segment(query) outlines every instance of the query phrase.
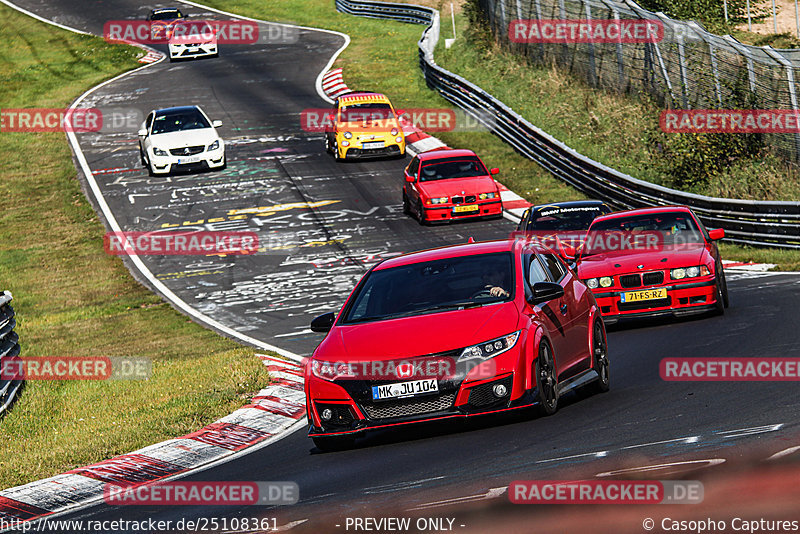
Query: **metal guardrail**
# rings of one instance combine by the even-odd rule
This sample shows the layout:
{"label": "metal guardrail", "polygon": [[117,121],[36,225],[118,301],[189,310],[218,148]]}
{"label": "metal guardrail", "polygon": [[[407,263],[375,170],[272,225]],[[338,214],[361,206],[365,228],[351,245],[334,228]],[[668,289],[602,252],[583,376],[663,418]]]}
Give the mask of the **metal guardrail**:
{"label": "metal guardrail", "polygon": [[592,197],[603,200],[622,208],[634,208],[658,205],[684,204],[690,206],[707,226],[725,229],[727,241],[753,245],[800,249],[800,203],[785,201],[755,201],[709,197],[678,191],[640,180],[597,162],[577,152],[529,122],[499,100],[467,80],[435,64],[434,50],[439,38],[439,13],[434,9],[415,5],[359,0],[335,0],[337,10],[354,15],[428,25],[418,43],[420,63],[427,85],[438,92],[446,99],[481,120],[488,113],[494,119],[491,124],[485,124],[493,133],[508,143],[525,156],[535,161],[554,176]]}
{"label": "metal guardrail", "polygon": [[[0,294],[0,369],[6,369],[10,361],[18,357],[20,350],[19,339],[17,333],[12,330],[16,327],[15,313],[10,304],[12,297],[11,292],[5,291]],[[0,414],[4,413],[7,408],[11,405],[17,393],[23,384],[23,380],[8,380],[0,378]],[[16,366],[10,366],[12,369]]]}

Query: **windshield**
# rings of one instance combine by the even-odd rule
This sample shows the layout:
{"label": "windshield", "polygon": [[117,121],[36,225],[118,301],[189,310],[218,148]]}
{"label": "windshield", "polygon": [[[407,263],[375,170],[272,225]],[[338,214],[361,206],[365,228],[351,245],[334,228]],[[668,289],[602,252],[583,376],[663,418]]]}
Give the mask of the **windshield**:
{"label": "windshield", "polygon": [[345,106],[341,106],[341,120],[344,122],[358,122],[377,121],[390,119],[394,119],[394,114],[389,104],[383,103],[364,103]]}
{"label": "windshield", "polygon": [[[691,243],[704,243],[704,237],[690,214],[682,212],[666,212],[619,217],[593,222],[586,239],[590,242],[609,241],[609,237],[618,234],[629,234],[628,238],[640,235],[648,235],[655,236],[659,245],[677,245]],[[587,247],[586,253],[581,254],[584,256],[599,252],[602,248],[596,247]],[[595,238],[602,235],[602,239]]]}
{"label": "windshield", "polygon": [[421,182],[441,180],[455,178],[460,178],[484,176],[489,175],[482,162],[476,157],[456,157],[439,159],[432,163],[424,164],[421,170],[420,177]]}
{"label": "windshield", "polygon": [[162,11],[153,12],[151,16],[151,20],[173,20],[177,19],[182,18],[182,14],[177,10],[164,10]]}
{"label": "windshield", "polygon": [[157,134],[168,133],[180,131],[206,128],[210,128],[210,125],[204,116],[197,109],[163,113],[156,116],[153,125],[152,134]]}
{"label": "windshield", "polygon": [[484,305],[513,300],[513,260],[510,252],[495,253],[451,258],[374,271],[360,285],[345,313],[343,323],[354,323],[417,315]]}
{"label": "windshield", "polygon": [[582,206],[584,207],[555,208],[543,209],[531,214],[531,222],[528,228],[534,230],[587,230],[595,218],[604,213],[599,206]]}

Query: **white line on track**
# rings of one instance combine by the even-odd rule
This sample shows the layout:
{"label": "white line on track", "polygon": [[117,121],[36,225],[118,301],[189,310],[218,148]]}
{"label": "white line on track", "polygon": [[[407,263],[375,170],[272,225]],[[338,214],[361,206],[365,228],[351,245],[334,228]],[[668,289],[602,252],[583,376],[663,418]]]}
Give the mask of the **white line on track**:
{"label": "white line on track", "polygon": [[[155,276],[138,256],[129,256],[130,260],[141,274],[152,286],[177,308],[199,322],[252,346],[265,350],[272,351],[294,361],[300,361],[302,357],[297,354],[239,332],[217,321],[193,308],[159,280]],[[329,103],[334,102],[326,96],[322,88],[322,79],[333,63],[350,42],[348,35],[335,31],[260,20],[238,15],[186,0],[181,0],[182,3],[237,18],[265,24],[271,24],[332,34],[342,37],[345,42],[332,56],[316,78],[315,86],[319,97]],[[122,232],[121,227],[109,207],[96,181],[74,132],[67,132],[67,136],[95,199],[113,232]],[[160,60],[122,74],[98,85],[85,92],[70,106],[70,110],[75,109],[83,100],[96,91],[135,72],[148,68],[163,61],[165,55]],[[69,31],[89,36],[89,33],[48,20],[15,5],[7,0],[0,0],[4,4],[36,19]]]}

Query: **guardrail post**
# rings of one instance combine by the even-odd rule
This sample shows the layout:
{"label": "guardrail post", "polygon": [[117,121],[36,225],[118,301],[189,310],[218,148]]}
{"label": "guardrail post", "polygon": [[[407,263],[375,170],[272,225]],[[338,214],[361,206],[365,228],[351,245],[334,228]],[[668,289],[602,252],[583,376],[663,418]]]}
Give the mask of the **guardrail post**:
{"label": "guardrail post", "polygon": [[[616,52],[618,68],[618,85],[621,90],[625,91],[625,81],[624,58],[622,44],[621,42],[616,42]],[[619,11],[615,8],[611,7],[614,19],[619,23],[620,19]],[[608,3],[605,5],[609,5]]]}
{"label": "guardrail post", "polygon": [[[565,0],[558,0],[559,7],[559,11],[560,19],[563,20],[566,18]],[[564,64],[567,64],[569,56],[569,45],[565,43],[562,46],[562,53],[563,57],[562,60]]]}
{"label": "guardrail post", "polygon": [[740,42],[730,35],[724,35],[723,37],[740,55],[746,59],[748,74],[749,85],[751,93],[756,94],[756,76],[753,62],[750,52]]}
{"label": "guardrail post", "polygon": [[[535,7],[537,20],[541,21],[543,17],[541,5],[540,0],[535,0]],[[545,60],[545,47],[543,43],[539,43],[539,48],[541,60],[544,64]]]}
{"label": "guardrail post", "polygon": [[[769,46],[761,47],[768,55],[774,59],[784,67],[786,71],[787,81],[792,109],[794,110],[796,119],[800,118],[800,112],[798,108],[798,103],[795,84],[793,64],[776,50]],[[795,142],[795,152],[794,157],[795,161],[800,161],[800,132],[795,132],[794,136]]]}
{"label": "guardrail post", "polygon": [[501,19],[500,24],[500,33],[507,33],[508,29],[508,24],[507,17],[506,13],[505,0],[499,0],[500,11],[500,15]]}
{"label": "guardrail post", "polygon": [[704,38],[702,28],[696,21],[689,21],[688,24],[706,44],[708,48],[715,88],[715,92],[718,104],[722,106],[722,94],[719,74],[718,61],[716,55],[715,48],[711,41]]}
{"label": "guardrail post", "polygon": [[19,336],[13,331],[16,325],[14,311],[9,304],[13,298],[10,292],[3,290],[0,294],[0,370],[3,370],[0,374],[0,414],[4,413],[12,403],[23,382],[23,376],[15,379],[10,376],[6,376],[6,372],[14,372],[18,367],[14,361],[20,353]]}
{"label": "guardrail post", "polygon": [[[592,86],[597,86],[597,81],[595,59],[595,49],[594,44],[590,42],[587,44],[589,53],[589,81]],[[590,24],[592,20],[591,6],[587,0],[585,3],[585,7],[586,19]]]}

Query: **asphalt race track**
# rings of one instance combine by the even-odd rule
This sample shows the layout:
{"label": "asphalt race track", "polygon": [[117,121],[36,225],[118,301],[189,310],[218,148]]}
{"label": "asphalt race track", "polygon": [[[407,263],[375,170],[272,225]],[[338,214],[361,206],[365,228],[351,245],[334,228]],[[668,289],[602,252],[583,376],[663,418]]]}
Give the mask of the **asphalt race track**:
{"label": "asphalt race track", "polygon": [[[143,258],[150,271],[184,302],[231,329],[301,355],[309,355],[321,338],[306,329],[312,316],[338,309],[367,265],[394,254],[454,243],[504,237],[514,228],[507,220],[462,223],[441,227],[422,227],[400,211],[401,170],[408,159],[337,164],[322,148],[322,134],[301,131],[299,116],[302,109],[327,107],[315,90],[315,78],[344,41],[333,34],[302,29],[295,44],[221,45],[220,58],[177,63],[161,62],[95,91],[82,105],[132,110],[144,117],[152,108],[199,103],[211,118],[224,121],[219,133],[227,142],[228,167],[224,171],[151,178],[139,162],[136,126],[117,133],[79,134],[79,142],[105,198],[124,231],[144,231],[177,226],[207,230],[257,230],[264,252],[250,257],[152,256]],[[438,501],[469,496],[497,496],[510,481],[527,478],[586,478],[617,467],[714,458],[736,458],[757,443],[774,452],[796,444],[798,402],[795,383],[670,383],[660,380],[657,363],[664,357],[800,356],[799,313],[795,304],[800,277],[780,274],[729,275],[731,306],[725,316],[651,323],[613,330],[609,336],[612,388],[609,393],[589,398],[567,395],[555,416],[537,419],[529,413],[463,424],[439,424],[400,433],[376,432],[351,451],[319,455],[303,431],[230,462],[193,475],[186,480],[291,480],[300,484],[300,504],[284,508],[114,507],[99,505],[67,516],[88,519],[173,519],[205,517],[276,517],[280,526],[303,520],[296,528],[335,533],[342,517],[381,509],[406,510],[419,506],[446,515]],[[152,6],[121,0],[70,1],[66,0],[16,0],[16,4],[50,20],[100,35],[106,20],[143,19]],[[181,4],[183,10],[199,17],[204,11]]]}

